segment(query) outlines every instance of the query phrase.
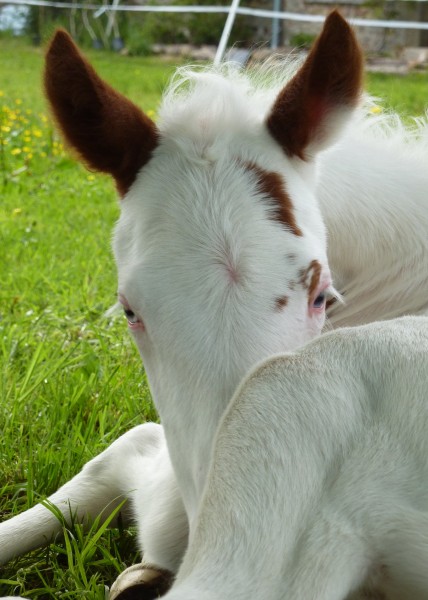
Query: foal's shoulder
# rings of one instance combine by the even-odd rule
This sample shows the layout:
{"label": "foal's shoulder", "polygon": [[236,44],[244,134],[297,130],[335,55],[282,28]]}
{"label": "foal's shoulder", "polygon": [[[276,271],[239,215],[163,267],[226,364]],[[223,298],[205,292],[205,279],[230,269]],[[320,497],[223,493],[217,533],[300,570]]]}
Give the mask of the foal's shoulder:
{"label": "foal's shoulder", "polygon": [[381,321],[355,327],[341,328],[322,336],[306,347],[302,352],[304,356],[306,349],[308,352],[323,353],[329,359],[342,363],[346,363],[350,360],[360,363],[385,363],[405,360],[411,357],[420,356],[428,358],[428,317],[418,317],[413,316],[394,319],[387,321]]}
{"label": "foal's shoulder", "polygon": [[[237,396],[256,390],[259,395],[262,391],[265,397],[278,395],[279,389],[284,392],[299,389],[303,394],[307,390],[313,393],[315,389],[328,391],[339,386],[351,388],[359,385],[360,381],[369,379],[376,380],[398,370],[407,376],[428,377],[428,317],[403,317],[395,320],[377,322],[361,326],[338,329],[323,335],[294,352],[272,356],[255,367],[238,389]],[[421,365],[427,365],[425,371],[421,371]]]}
{"label": "foal's shoulder", "polygon": [[407,317],[391,321],[380,322],[360,327],[340,329],[324,335],[295,352],[273,356],[256,366],[238,388],[223,416],[218,432],[216,448],[217,458],[222,453],[226,458],[232,447],[239,446],[241,452],[254,456],[271,448],[286,450],[293,439],[305,438],[315,441],[324,452],[330,452],[335,444],[339,448],[345,447],[349,439],[362,439],[383,422],[397,436],[407,435],[408,439],[427,422],[426,390],[428,386],[428,318]]}
{"label": "foal's shoulder", "polygon": [[316,357],[321,358],[327,364],[347,365],[351,359],[354,365],[365,362],[394,360],[416,355],[428,355],[428,317],[418,317],[412,316],[376,322],[360,326],[343,328],[338,329],[321,336],[296,352],[295,355],[302,364],[308,363]]}

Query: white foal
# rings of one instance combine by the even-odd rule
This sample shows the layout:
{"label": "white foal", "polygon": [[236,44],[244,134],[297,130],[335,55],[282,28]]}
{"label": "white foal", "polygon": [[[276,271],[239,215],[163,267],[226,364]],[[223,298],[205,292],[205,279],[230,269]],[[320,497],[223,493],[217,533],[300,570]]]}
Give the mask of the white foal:
{"label": "white foal", "polygon": [[[114,244],[119,273],[119,297],[145,364],[154,398],[164,426],[169,454],[161,427],[148,423],[132,430],[90,463],[50,499],[67,516],[71,509],[83,519],[108,510],[126,497],[130,498],[145,562],[176,573],[187,545],[188,520],[195,529],[216,430],[232,394],[249,369],[272,354],[297,348],[320,333],[324,323],[325,293],[332,290],[326,251],[325,221],[329,235],[330,265],[349,304],[332,307],[332,323],[354,323],[426,309],[428,296],[427,265],[426,155],[418,143],[382,137],[384,126],[373,120],[373,131],[366,131],[371,118],[351,117],[360,95],[361,54],[350,28],[333,12],[308,59],[289,82],[277,87],[258,87],[242,74],[210,72],[186,74],[184,91],[177,84],[164,99],[158,129],[142,112],[100,80],[64,32],[56,35],[47,56],[46,86],[52,107],[64,135],[92,168],[111,173],[123,198]],[[59,527],[54,516],[40,505],[0,525],[0,563],[49,540]],[[345,122],[350,121],[348,130],[336,141]],[[323,219],[316,198],[321,200]]]}

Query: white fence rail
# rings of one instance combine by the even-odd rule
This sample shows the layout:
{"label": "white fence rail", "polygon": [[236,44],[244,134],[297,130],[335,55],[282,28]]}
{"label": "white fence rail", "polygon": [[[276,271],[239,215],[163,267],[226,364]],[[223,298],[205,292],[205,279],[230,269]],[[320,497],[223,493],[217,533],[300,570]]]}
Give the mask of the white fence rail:
{"label": "white fence rail", "polygon": [[[50,7],[62,9],[93,11],[95,19],[105,13],[112,14],[119,11],[136,12],[183,13],[228,14],[216,56],[216,63],[221,59],[225,51],[230,34],[236,15],[243,15],[276,20],[285,20],[302,22],[323,23],[325,16],[290,12],[260,9],[239,6],[240,0],[232,0],[231,6],[220,6],[216,5],[208,6],[189,5],[183,6],[159,5],[121,5],[118,0],[112,0],[112,4],[95,4],[76,2],[57,2],[53,0],[0,0],[0,6],[5,5]],[[353,26],[375,27],[380,28],[428,30],[428,22],[373,19],[351,18],[350,21]],[[402,0],[403,2],[412,1],[422,2],[428,0]]]}
{"label": "white fence rail", "polygon": [[[0,5],[19,5],[49,7],[68,9],[79,9],[97,11],[104,13],[117,11],[138,12],[179,13],[218,13],[229,14],[233,6],[221,6],[215,5],[209,6],[187,5],[178,6],[164,5],[120,5],[115,4],[107,5],[73,2],[56,2],[52,0],[0,0]],[[245,15],[271,19],[275,18],[293,21],[322,23],[326,16],[305,14],[285,11],[276,11],[237,6],[234,10],[235,14]],[[392,20],[379,20],[355,18],[349,20],[353,26],[361,26],[400,29],[407,29],[428,30],[428,22]],[[410,2],[416,1],[423,2],[428,0],[403,0]]]}

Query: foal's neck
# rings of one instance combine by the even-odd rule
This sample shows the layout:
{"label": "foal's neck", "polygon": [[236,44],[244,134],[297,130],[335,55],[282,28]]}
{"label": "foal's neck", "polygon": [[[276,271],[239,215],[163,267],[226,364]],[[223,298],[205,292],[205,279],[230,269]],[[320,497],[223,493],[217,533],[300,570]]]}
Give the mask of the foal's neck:
{"label": "foal's neck", "polygon": [[196,513],[205,482],[206,476],[211,459],[213,443],[221,419],[233,391],[227,392],[221,389],[221,385],[208,385],[190,386],[186,380],[181,384],[170,385],[168,378],[164,377],[158,388],[153,390],[162,424],[164,428],[170,456],[188,516],[190,523]]}

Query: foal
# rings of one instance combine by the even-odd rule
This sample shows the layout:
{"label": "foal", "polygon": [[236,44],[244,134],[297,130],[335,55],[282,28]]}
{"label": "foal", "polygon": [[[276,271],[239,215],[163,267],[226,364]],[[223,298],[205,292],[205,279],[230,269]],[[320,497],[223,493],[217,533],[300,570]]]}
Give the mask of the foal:
{"label": "foal", "polygon": [[[58,32],[47,55],[46,88],[55,116],[66,138],[92,168],[111,173],[123,200],[114,246],[119,275],[119,297],[144,362],[155,401],[165,429],[151,423],[132,430],[86,466],[80,474],[50,498],[67,515],[72,505],[82,519],[111,508],[125,496],[130,498],[139,529],[139,540],[145,561],[174,573],[178,570],[187,542],[188,522],[192,533],[200,525],[199,514],[216,432],[230,398],[245,374],[264,357],[300,346],[320,333],[324,324],[326,292],[334,293],[326,253],[326,231],[316,196],[319,196],[329,233],[333,272],[337,274],[340,287],[354,302],[353,313],[342,318],[351,322],[408,311],[421,313],[426,307],[426,277],[414,269],[427,263],[426,235],[421,235],[423,219],[427,220],[425,205],[426,168],[414,152],[403,147],[398,161],[413,161],[412,215],[399,203],[403,190],[409,193],[409,181],[395,182],[389,191],[385,178],[388,172],[386,158],[381,158],[382,170],[376,178],[374,159],[379,157],[380,135],[361,135],[363,125],[351,116],[361,96],[361,53],[352,31],[338,13],[332,13],[308,58],[287,84],[269,89],[254,87],[243,74],[214,72],[187,73],[183,90],[178,82],[164,100],[158,127],[141,111],[99,79],[65,33]],[[39,506],[0,525],[0,563],[41,543],[58,529],[52,513]],[[385,303],[378,289],[391,280],[392,272],[387,250],[390,232],[379,234],[379,218],[386,204],[385,197],[395,209],[385,213],[391,221],[405,213],[400,232],[407,242],[394,251],[415,274],[415,293],[396,286]],[[362,228],[351,226],[355,211],[360,222],[367,225],[368,242],[376,233],[386,262],[372,287],[376,303],[371,302],[367,285],[359,298],[354,283],[363,280],[359,273],[376,262],[358,235]],[[377,211],[366,204],[371,195],[379,200]],[[360,173],[367,174],[367,190],[359,195],[364,183]],[[351,130],[336,142],[347,122]],[[332,317],[341,322],[339,304]],[[348,250],[344,238],[356,244]],[[382,197],[380,183],[388,188]]]}

